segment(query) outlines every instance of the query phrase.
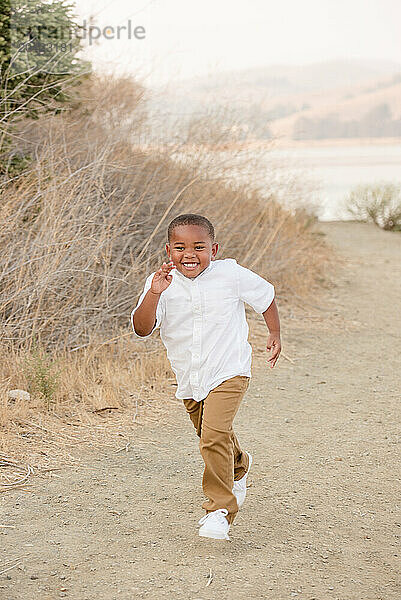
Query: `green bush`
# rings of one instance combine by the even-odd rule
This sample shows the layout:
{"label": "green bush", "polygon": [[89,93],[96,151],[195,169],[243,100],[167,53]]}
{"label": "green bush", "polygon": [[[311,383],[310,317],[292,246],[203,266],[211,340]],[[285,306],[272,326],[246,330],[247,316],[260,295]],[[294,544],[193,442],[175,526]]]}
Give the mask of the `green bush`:
{"label": "green bush", "polygon": [[44,400],[48,412],[55,401],[54,395],[57,388],[60,372],[55,370],[55,364],[43,349],[39,349],[35,342],[30,358],[25,358],[24,365],[24,374],[26,378],[28,386],[28,390],[30,393],[38,396]]}
{"label": "green bush", "polygon": [[0,0],[0,121],[2,125],[0,135],[0,175],[14,176],[27,168],[31,160],[31,156],[22,154],[16,146],[19,138],[15,125],[24,118],[38,119],[44,112],[59,112],[72,101],[71,91],[90,70],[90,62],[79,59],[77,55],[81,48],[79,33],[82,27],[76,23],[76,18],[72,11],[72,5],[66,4],[65,0],[55,0],[51,2],[40,0]]}
{"label": "green bush", "polygon": [[0,0],[0,65],[1,95],[0,112],[2,120],[22,116],[37,117],[46,105],[56,107],[54,101],[61,102],[69,99],[65,92],[65,82],[90,71],[90,63],[77,57],[77,53],[81,50],[81,41],[79,35],[82,27],[76,23],[72,7],[63,0],[55,0],[50,3],[42,0]]}
{"label": "green bush", "polygon": [[361,221],[373,223],[385,230],[401,231],[401,186],[395,184],[385,183],[377,183],[379,184],[360,185],[352,190],[346,202],[346,207],[348,214]]}

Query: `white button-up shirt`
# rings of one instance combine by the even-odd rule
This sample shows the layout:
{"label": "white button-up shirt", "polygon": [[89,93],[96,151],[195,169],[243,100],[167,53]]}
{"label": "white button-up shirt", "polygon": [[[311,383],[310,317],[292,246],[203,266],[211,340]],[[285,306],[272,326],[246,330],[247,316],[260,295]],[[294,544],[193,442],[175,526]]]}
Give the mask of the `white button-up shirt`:
{"label": "white button-up shirt", "polygon": [[272,284],[251,270],[238,264],[234,258],[210,261],[209,266],[196,277],[191,279],[185,276],[176,269],[171,269],[172,281],[168,288],[161,293],[156,311],[156,324],[148,336],[140,336],[135,332],[132,317],[150,287],[155,271],[147,277],[143,291],[136,306],[131,313],[131,324],[135,335],[143,339],[149,337],[155,329],[160,328],[160,337],[166,348],[168,357],[178,385],[175,396],[179,399],[191,398],[197,401],[204,399],[212,389],[227,379],[239,375],[251,377],[251,364],[252,348],[248,341],[249,328],[246,318],[244,302],[248,303],[257,313],[262,314],[271,304],[275,295],[275,290]]}

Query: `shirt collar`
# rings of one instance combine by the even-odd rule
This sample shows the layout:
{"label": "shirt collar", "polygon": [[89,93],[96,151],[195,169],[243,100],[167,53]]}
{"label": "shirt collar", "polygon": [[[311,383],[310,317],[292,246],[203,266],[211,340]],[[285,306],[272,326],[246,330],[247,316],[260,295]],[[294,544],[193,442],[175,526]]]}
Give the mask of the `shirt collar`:
{"label": "shirt collar", "polygon": [[198,276],[192,279],[187,277],[180,272],[176,269],[172,269],[175,274],[175,276],[177,276],[182,279],[187,281],[194,282],[203,277],[203,275],[210,271],[213,267],[215,262],[211,260],[211,261],[207,268],[202,271]]}

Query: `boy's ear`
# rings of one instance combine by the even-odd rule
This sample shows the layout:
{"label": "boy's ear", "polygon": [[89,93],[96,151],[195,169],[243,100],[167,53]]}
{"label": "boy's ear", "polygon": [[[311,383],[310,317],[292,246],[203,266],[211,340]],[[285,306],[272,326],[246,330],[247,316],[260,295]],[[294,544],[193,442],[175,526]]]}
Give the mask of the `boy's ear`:
{"label": "boy's ear", "polygon": [[218,251],[219,246],[217,242],[214,242],[212,246],[212,256],[215,257]]}

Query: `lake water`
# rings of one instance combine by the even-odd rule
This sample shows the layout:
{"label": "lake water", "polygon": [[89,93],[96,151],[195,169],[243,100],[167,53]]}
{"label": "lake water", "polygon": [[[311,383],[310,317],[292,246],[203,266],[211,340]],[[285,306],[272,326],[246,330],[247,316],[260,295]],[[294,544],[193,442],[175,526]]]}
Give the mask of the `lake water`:
{"label": "lake water", "polygon": [[[200,152],[196,147],[194,156],[190,151],[173,153],[175,160],[186,162],[194,160],[199,167],[203,166],[209,177],[224,175],[233,185],[248,182],[255,185],[262,195],[275,194],[279,201],[290,209],[297,206],[309,205],[320,220],[344,220],[353,218],[346,211],[345,204],[350,191],[358,185],[363,184],[391,183],[401,185],[401,141],[400,143],[352,145],[311,146],[276,149],[270,147],[250,146],[245,150],[232,153],[228,151]],[[220,169],[220,164],[225,164],[225,168]]]}
{"label": "lake water", "polygon": [[[343,203],[352,189],[359,184],[372,184],[381,182],[401,184],[401,144],[387,145],[334,146],[316,147],[302,147],[287,149],[273,149],[265,153],[267,172],[267,177],[272,168],[279,180],[290,173],[295,177],[310,181],[315,188],[311,196],[319,206],[318,215],[320,220],[339,220],[351,218],[345,212]],[[291,206],[291,190],[286,200]],[[294,202],[297,202],[295,193]]]}

